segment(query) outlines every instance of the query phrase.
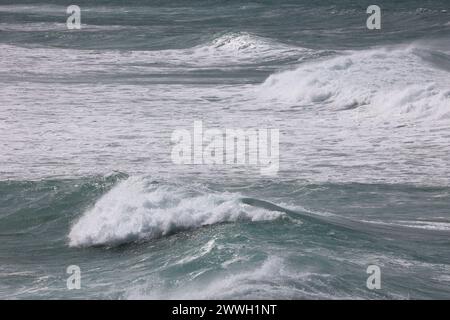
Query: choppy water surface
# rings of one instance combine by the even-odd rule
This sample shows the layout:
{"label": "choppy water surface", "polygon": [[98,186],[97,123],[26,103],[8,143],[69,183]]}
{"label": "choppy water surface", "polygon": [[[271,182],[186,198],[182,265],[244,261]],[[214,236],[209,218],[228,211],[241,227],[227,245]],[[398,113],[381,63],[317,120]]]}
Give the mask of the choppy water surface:
{"label": "choppy water surface", "polygon": [[[266,1],[256,2],[226,1],[80,1],[82,30],[66,30],[66,3],[59,1],[0,1],[0,298],[88,298],[153,299],[192,298],[367,299],[450,298],[450,41],[450,8],[447,1],[378,1],[382,9],[382,30],[366,30],[366,10],[371,3],[347,1]],[[202,121],[205,128],[280,129],[279,171],[276,176],[262,176],[258,167],[236,166],[175,165],[171,158],[173,130],[192,129],[195,121]],[[68,291],[66,267],[77,264],[82,270],[82,289]],[[382,289],[370,291],[366,286],[368,265],[378,265],[382,273]]]}

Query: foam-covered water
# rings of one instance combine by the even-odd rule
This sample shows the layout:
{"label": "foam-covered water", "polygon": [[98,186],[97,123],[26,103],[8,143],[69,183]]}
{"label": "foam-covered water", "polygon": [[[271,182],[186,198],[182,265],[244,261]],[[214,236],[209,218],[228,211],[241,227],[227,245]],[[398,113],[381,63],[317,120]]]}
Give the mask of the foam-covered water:
{"label": "foam-covered water", "polygon": [[[370,117],[370,121],[386,122],[411,120],[422,121],[428,119],[434,122],[441,120],[446,124],[450,116],[450,79],[448,75],[448,71],[438,68],[424,60],[419,53],[428,54],[425,46],[418,44],[406,48],[372,49],[361,51],[344,53],[336,57],[302,65],[297,69],[272,75],[261,85],[261,95],[268,99],[279,100],[304,106],[320,104],[338,111],[360,107],[364,109],[358,113],[361,117],[361,121],[366,117]],[[445,62],[450,66],[450,57],[444,55]]]}
{"label": "foam-covered water", "polygon": [[[119,298],[123,299],[222,298],[324,298],[369,299],[450,298],[450,257],[448,253],[450,222],[450,83],[449,10],[447,1],[382,1],[382,30],[370,31],[365,27],[366,6],[350,1],[266,1],[262,2],[180,1],[77,1],[82,10],[82,30],[66,30],[66,3],[57,0],[0,2],[0,235],[0,298]],[[171,133],[178,128],[192,130],[194,121],[202,120],[204,128],[280,129],[280,165],[276,177],[261,176],[259,167],[228,165],[221,166],[175,165],[171,158]],[[66,270],[70,265],[81,266],[82,290],[66,290]],[[368,290],[366,268],[375,263],[382,271],[382,290]]]}

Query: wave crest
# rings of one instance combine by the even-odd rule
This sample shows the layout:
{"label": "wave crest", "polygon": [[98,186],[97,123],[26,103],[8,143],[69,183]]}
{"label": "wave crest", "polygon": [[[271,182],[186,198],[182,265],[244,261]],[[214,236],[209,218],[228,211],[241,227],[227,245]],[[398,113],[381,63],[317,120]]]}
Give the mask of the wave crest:
{"label": "wave crest", "polygon": [[377,118],[383,121],[407,115],[412,118],[430,118],[434,120],[450,118],[450,111],[448,107],[450,103],[450,84],[448,73],[444,70],[434,67],[418,55],[416,48],[388,49],[374,49],[357,52],[352,52],[328,59],[300,65],[297,69],[271,75],[260,87],[259,94],[262,98],[291,104],[310,105],[320,104],[339,110],[353,109],[361,106],[365,106],[364,112],[372,119]]}
{"label": "wave crest", "polygon": [[175,232],[223,222],[272,220],[280,217],[284,213],[253,207],[242,202],[240,195],[233,193],[203,193],[186,189],[176,186],[163,186],[151,183],[142,178],[132,177],[120,183],[105,195],[73,225],[68,237],[70,246],[115,245],[135,240],[155,238],[171,234]]}

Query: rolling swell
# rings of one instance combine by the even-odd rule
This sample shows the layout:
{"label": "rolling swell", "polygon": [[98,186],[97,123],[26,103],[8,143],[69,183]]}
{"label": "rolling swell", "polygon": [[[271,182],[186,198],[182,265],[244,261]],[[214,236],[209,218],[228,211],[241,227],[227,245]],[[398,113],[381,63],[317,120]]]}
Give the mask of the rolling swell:
{"label": "rolling swell", "polygon": [[442,229],[420,229],[411,225],[389,224],[378,223],[374,221],[359,221],[331,214],[315,214],[302,211],[292,210],[284,208],[266,201],[250,198],[243,198],[242,202],[253,206],[262,208],[273,211],[284,212],[292,218],[296,218],[313,223],[318,223],[327,225],[332,228],[337,228],[355,232],[369,234],[373,236],[382,237],[393,240],[396,239],[418,241],[429,240],[434,240],[447,242],[450,238],[450,222],[444,223]]}
{"label": "rolling swell", "polygon": [[[195,298],[271,297],[282,296],[286,298],[377,297],[366,292],[349,292],[346,286],[338,286],[332,295],[327,289],[334,283],[335,266],[345,262],[355,274],[362,272],[362,278],[349,287],[358,287],[358,281],[364,281],[366,263],[380,263],[397,280],[399,268],[409,267],[401,274],[415,275],[425,273],[433,279],[446,279],[447,267],[441,250],[448,245],[450,225],[444,214],[449,192],[447,188],[376,185],[344,185],[264,182],[223,187],[216,184],[202,184],[117,174],[105,177],[0,183],[0,194],[2,201],[0,236],[3,242],[0,252],[9,262],[0,268],[0,276],[16,277],[17,271],[39,279],[32,285],[35,290],[55,286],[53,276],[46,278],[45,270],[34,271],[19,263],[39,251],[38,263],[57,275],[67,262],[91,267],[84,276],[87,283],[122,283],[122,290],[105,287],[105,292],[94,296],[126,298],[186,298],[186,288],[192,288]],[[383,199],[396,198],[399,205],[393,204],[385,211],[392,214],[383,217],[384,210],[372,205],[377,190],[384,190]],[[409,197],[417,198],[422,207],[410,204],[418,212],[412,212],[401,203]],[[442,296],[446,292],[443,284],[433,281],[429,284]],[[122,271],[109,269],[110,261],[119,261]],[[341,208],[326,207],[327,202],[339,203],[345,198]],[[430,211],[426,205],[428,198],[434,198],[434,209]],[[20,298],[33,293],[13,291]],[[172,285],[174,278],[184,284],[180,287]],[[204,277],[209,277],[208,286],[201,282]],[[378,297],[398,298],[403,296],[382,295]],[[21,244],[21,251],[15,250],[18,240]],[[212,277],[208,275],[211,269],[218,273]],[[386,278],[386,282],[390,287],[393,282]],[[65,263],[54,259],[55,254]],[[103,270],[100,278],[96,270]],[[402,290],[393,286],[390,290]]]}
{"label": "rolling swell", "polygon": [[245,197],[238,193],[231,192],[213,192],[206,190],[199,192],[185,186],[155,183],[141,177],[132,177],[120,183],[98,200],[92,208],[88,210],[74,223],[68,236],[71,246],[76,247],[104,245],[109,246],[140,240],[147,240],[167,236],[181,231],[195,229],[220,223],[254,221],[273,221],[286,215],[292,219],[314,224],[324,225],[331,229],[338,229],[383,238],[388,240],[421,241],[442,241],[447,242],[450,237],[450,223],[444,222],[439,225],[432,222],[422,221],[423,225],[405,222],[380,223],[376,221],[358,220],[329,213],[319,213],[308,210],[288,209],[270,202],[252,197]]}
{"label": "rolling swell", "polygon": [[[332,229],[391,239],[415,241],[448,241],[450,237],[450,221],[437,219],[384,222],[373,218],[363,218],[347,217],[337,214],[304,208],[300,202],[291,208],[254,197],[247,197],[241,193],[213,191],[206,187],[193,186],[162,182],[142,177],[128,177],[123,174],[116,174],[102,178],[95,178],[75,180],[51,180],[20,182],[0,182],[0,193],[2,201],[0,236],[17,235],[33,232],[44,233],[50,229],[56,229],[60,238],[68,237],[70,247],[100,246],[114,246],[120,244],[169,236],[179,232],[196,229],[220,223],[270,221],[288,217],[290,222],[299,221]],[[25,197],[33,197],[33,202],[24,202]],[[66,227],[70,229],[67,235]]]}

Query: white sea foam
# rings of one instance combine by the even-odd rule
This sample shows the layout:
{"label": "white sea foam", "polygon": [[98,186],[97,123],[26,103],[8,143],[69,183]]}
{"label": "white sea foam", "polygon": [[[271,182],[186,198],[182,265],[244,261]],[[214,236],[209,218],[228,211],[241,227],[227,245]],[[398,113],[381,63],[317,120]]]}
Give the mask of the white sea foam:
{"label": "white sea foam", "polygon": [[198,259],[210,253],[215,247],[215,239],[213,239],[209,241],[203,246],[198,250],[196,250],[196,253],[187,256],[178,261],[177,264],[184,264],[189,263]]}
{"label": "white sea foam", "polygon": [[395,226],[413,228],[430,230],[445,231],[450,231],[450,223],[448,222],[430,221],[404,221],[402,220],[390,222],[379,221],[375,221],[361,220],[364,222],[375,224],[393,226]]}
{"label": "white sea foam", "polygon": [[145,179],[133,177],[122,182],[105,195],[74,224],[69,234],[70,246],[112,245],[140,239],[160,237],[180,230],[184,230],[222,222],[230,222],[242,220],[251,221],[271,220],[276,219],[283,215],[282,213],[252,207],[241,202],[239,194],[221,193],[194,193],[181,187],[160,186],[156,184],[149,184]]}
{"label": "white sea foam", "polygon": [[[341,298],[350,298],[344,294],[336,292],[332,296],[315,287],[325,286],[331,275],[303,271],[293,270],[288,266],[283,258],[275,256],[269,256],[262,264],[251,270],[242,270],[241,272],[227,273],[221,275],[206,284],[192,283],[187,287],[164,290],[159,289],[153,290],[152,285],[148,284],[145,286],[130,288],[125,294],[125,299],[221,299],[237,299],[241,298],[245,299],[250,297],[254,299],[291,299],[295,297],[301,297],[313,299],[322,298],[332,299]],[[293,286],[292,283],[301,283],[301,286]]]}
{"label": "white sea foam", "polygon": [[242,32],[240,33],[228,33],[221,36],[208,43],[195,47],[190,51],[192,62],[201,61],[207,61],[210,63],[219,63],[221,64],[233,62],[248,62],[259,59],[280,59],[291,56],[300,58],[301,56],[313,54],[315,51],[304,48],[291,46],[276,42],[272,40]]}
{"label": "white sea foam", "polygon": [[[422,43],[411,48],[377,49],[343,53],[333,59],[319,54],[297,66],[297,70],[274,74],[262,85],[247,84],[247,68],[260,71],[273,62],[256,63],[262,57],[270,57],[284,48],[288,51],[292,49],[275,41],[243,33],[226,34],[189,49],[150,51],[86,50],[47,48],[26,48],[0,44],[0,73],[4,82],[0,90],[3,106],[0,110],[2,145],[0,156],[4,178],[42,178],[49,174],[61,176],[83,176],[118,170],[132,175],[180,173],[201,171],[212,176],[243,174],[253,177],[255,172],[219,166],[174,166],[170,160],[170,134],[174,129],[187,128],[200,118],[210,127],[221,128],[279,127],[282,134],[281,145],[283,156],[279,174],[295,172],[296,177],[312,181],[416,183],[448,185],[449,169],[448,119],[449,113],[449,81],[446,54],[430,50],[436,44]],[[289,64],[274,62],[272,68],[283,69]],[[197,72],[206,70],[214,76],[198,77]],[[228,83],[230,74],[238,83]],[[219,70],[228,69],[223,75]]]}
{"label": "white sea foam", "polygon": [[450,118],[450,78],[445,70],[440,70],[424,60],[415,52],[417,48],[413,47],[391,49],[373,49],[356,52],[352,51],[333,58],[300,65],[297,69],[272,75],[260,86],[260,96],[265,99],[299,105],[319,105],[338,110],[362,107],[362,112],[358,111],[359,115],[372,120],[389,121],[401,118],[443,120]]}

